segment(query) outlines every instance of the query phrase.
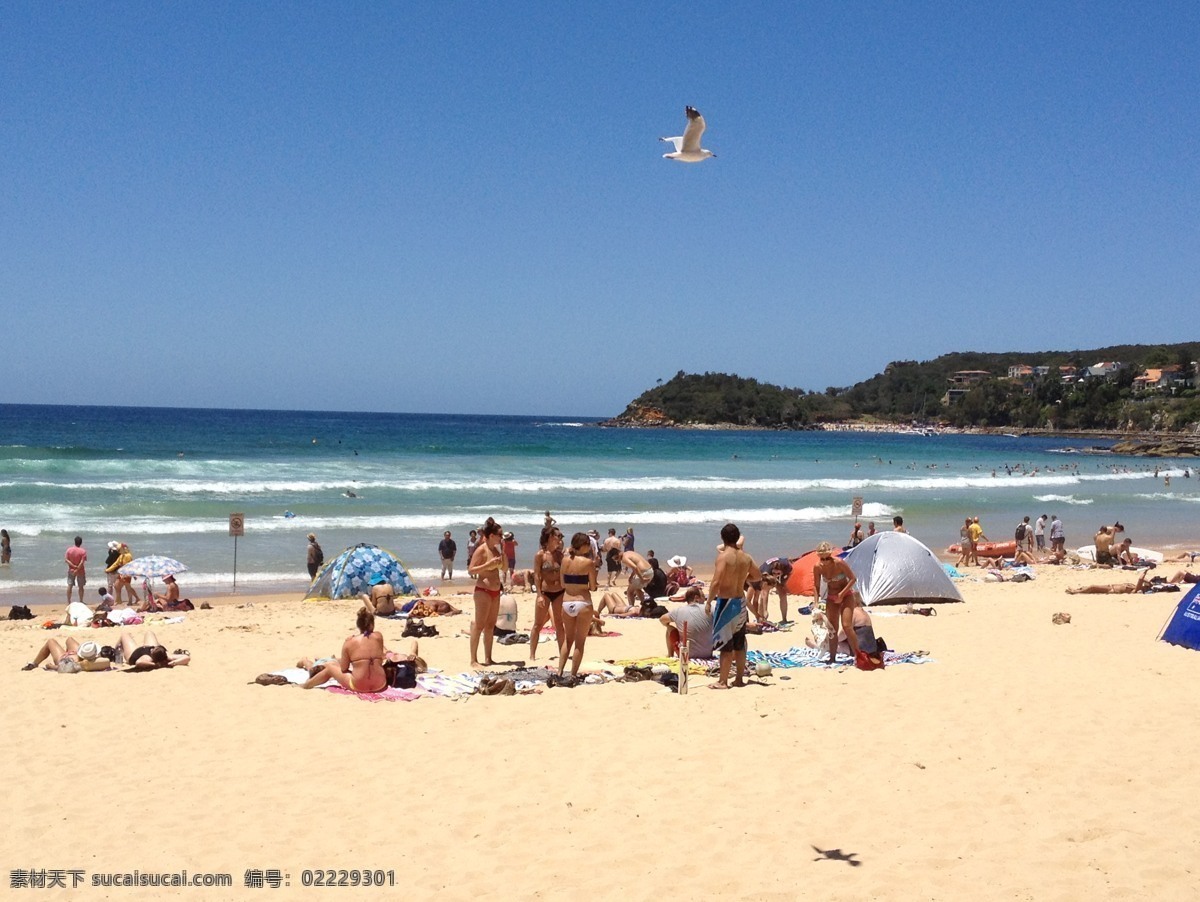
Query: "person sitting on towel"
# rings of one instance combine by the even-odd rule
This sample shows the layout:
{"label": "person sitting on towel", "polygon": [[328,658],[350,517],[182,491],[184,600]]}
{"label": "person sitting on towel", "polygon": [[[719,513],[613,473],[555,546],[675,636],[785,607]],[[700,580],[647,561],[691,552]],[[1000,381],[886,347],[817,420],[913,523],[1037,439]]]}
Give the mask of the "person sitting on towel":
{"label": "person sitting on towel", "polygon": [[713,657],[713,630],[711,614],[706,614],[704,605],[705,597],[703,590],[697,587],[688,588],[685,598],[685,603],[662,615],[660,620],[666,628],[667,655],[672,658],[678,654],[684,625],[687,625],[688,641],[688,652],[691,657],[708,659]]}
{"label": "person sitting on towel", "polygon": [[332,679],[344,688],[360,693],[380,692],[387,687],[387,679],[383,667],[385,656],[385,646],[382,634],[375,630],[375,616],[367,608],[359,610],[356,621],[357,632],[345,640],[338,660],[328,662],[302,685],[306,690],[317,687]]}

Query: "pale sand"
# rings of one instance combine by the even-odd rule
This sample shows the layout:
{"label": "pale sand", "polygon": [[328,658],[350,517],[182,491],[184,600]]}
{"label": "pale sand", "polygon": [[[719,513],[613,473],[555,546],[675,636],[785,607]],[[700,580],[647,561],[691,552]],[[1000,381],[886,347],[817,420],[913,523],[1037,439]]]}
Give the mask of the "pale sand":
{"label": "pale sand", "polygon": [[[550,690],[541,695],[371,704],[325,692],[250,684],[258,673],[290,664],[303,654],[334,653],[350,630],[357,603],[240,597],[157,630],[166,646],[191,649],[193,666],[168,673],[74,675],[18,671],[48,633],[32,623],[0,623],[0,692],[6,700],[2,745],[6,771],[3,842],[7,867],[129,871],[225,871],[234,875],[234,890],[85,889],[72,898],[360,898],[363,890],[301,888],[301,869],[394,869],[411,898],[523,898],[972,899],[1195,898],[1200,844],[1194,805],[1200,781],[1192,760],[1200,735],[1193,691],[1200,673],[1200,654],[1156,642],[1156,634],[1181,595],[1068,597],[1065,585],[1133,579],[1125,573],[1084,573],[1042,566],[1036,583],[963,583],[966,605],[939,605],[937,617],[879,617],[876,628],[896,650],[928,649],[937,662],[876,672],[780,670],[762,686],[721,693],[699,688],[682,698],[648,682]],[[611,620],[622,637],[589,640],[588,660],[662,654],[661,627],[653,622]],[[434,667],[466,669],[468,616],[435,619],[445,637],[421,642]],[[291,889],[245,890],[247,868],[278,868],[290,874]],[[804,642],[803,624],[793,632],[751,638],[752,647],[777,649]],[[525,648],[496,646],[500,659],[524,657]],[[523,595],[520,623],[529,624],[532,596]],[[1071,625],[1052,625],[1055,611],[1071,612]],[[399,624],[383,623],[384,637],[399,638]]]}

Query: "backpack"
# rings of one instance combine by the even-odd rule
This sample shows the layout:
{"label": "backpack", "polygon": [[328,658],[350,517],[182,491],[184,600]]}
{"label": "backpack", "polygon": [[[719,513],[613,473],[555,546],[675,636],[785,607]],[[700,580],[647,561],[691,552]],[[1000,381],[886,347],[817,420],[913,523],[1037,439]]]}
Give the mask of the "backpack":
{"label": "backpack", "polygon": [[1016,527],[1015,534],[1015,538],[1017,542],[1022,542],[1025,538],[1027,529],[1027,525],[1023,522]]}
{"label": "backpack", "polygon": [[29,620],[35,618],[27,605],[12,605],[8,617],[9,621],[22,620]]}
{"label": "backpack", "polygon": [[415,661],[385,661],[383,666],[387,680],[387,685],[392,688],[411,689],[415,687],[417,674]]}

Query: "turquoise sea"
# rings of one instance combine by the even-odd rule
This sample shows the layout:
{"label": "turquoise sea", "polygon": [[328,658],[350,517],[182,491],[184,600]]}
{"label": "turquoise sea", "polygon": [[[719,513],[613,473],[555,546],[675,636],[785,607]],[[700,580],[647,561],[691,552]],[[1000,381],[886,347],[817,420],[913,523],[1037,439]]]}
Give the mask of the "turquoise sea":
{"label": "turquoise sea", "polygon": [[156,553],[178,558],[191,568],[180,583],[192,597],[231,590],[234,580],[234,541],[227,532],[230,513],[245,513],[245,536],[236,543],[238,590],[305,590],[305,534],[316,531],[327,557],[361,540],[391,548],[405,561],[419,584],[437,577],[437,544],[444,529],[453,531],[463,558],[468,530],[490,515],[517,534],[520,565],[529,566],[545,510],[550,509],[566,530],[634,527],[638,549],[712,562],[720,526],[731,520],[741,527],[755,556],[799,554],[825,538],[842,544],[850,533],[852,497],[864,498],[864,518],[888,529],[893,514],[902,514],[911,532],[937,551],[956,540],[963,516],[978,515],[991,539],[1008,539],[1021,515],[1059,514],[1065,523],[1069,546],[1087,544],[1099,524],[1121,519],[1136,544],[1170,550],[1200,547],[1200,483],[1189,462],[1071,453],[1070,448],[1109,443],[1037,437],[797,432],[606,429],[585,418],[0,405],[0,525],[12,535],[13,562],[0,570],[2,602],[64,598],[64,551],[76,533],[83,536],[91,559],[90,585],[98,585],[108,540],[125,540],[136,555]]}

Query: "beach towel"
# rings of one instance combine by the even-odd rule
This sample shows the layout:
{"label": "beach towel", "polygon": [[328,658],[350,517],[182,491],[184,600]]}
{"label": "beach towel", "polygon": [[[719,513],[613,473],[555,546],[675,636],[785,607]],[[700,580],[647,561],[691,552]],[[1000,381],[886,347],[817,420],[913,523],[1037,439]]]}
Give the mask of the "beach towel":
{"label": "beach towel", "polygon": [[[767,663],[774,669],[787,669],[803,667],[815,667],[826,668],[833,667],[854,666],[855,662],[853,657],[839,652],[834,664],[826,663],[827,654],[808,647],[794,647],[782,652],[766,652],[754,650],[747,651],[747,663],[752,667],[761,662]],[[934,661],[924,652],[907,652],[901,653],[889,651],[884,654],[884,662],[887,667],[896,664],[922,664]]]}
{"label": "beach towel", "polygon": [[737,633],[744,628],[747,621],[747,616],[744,604],[744,599],[740,596],[732,598],[717,598],[713,607],[713,649],[720,649],[730,644]]}
{"label": "beach towel", "polygon": [[429,697],[427,693],[414,690],[401,689],[390,687],[381,692],[373,693],[367,693],[357,692],[340,686],[336,684],[321,687],[335,694],[355,696],[364,701],[375,702],[413,701]]}

